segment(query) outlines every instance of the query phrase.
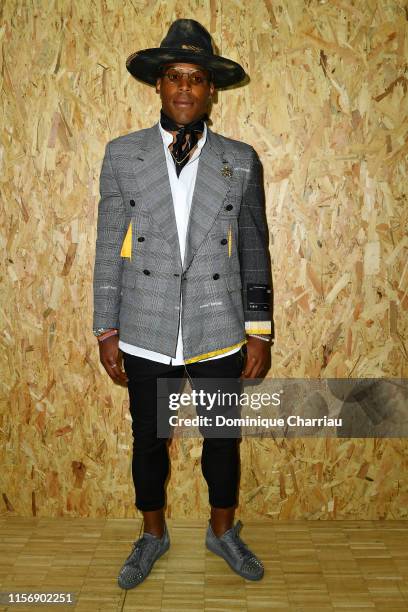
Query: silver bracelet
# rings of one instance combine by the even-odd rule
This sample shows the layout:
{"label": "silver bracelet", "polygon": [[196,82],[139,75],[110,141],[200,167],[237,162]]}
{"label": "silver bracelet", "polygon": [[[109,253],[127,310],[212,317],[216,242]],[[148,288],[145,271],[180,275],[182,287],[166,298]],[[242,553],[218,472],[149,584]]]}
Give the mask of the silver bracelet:
{"label": "silver bracelet", "polygon": [[271,337],[269,336],[265,336],[254,334],[247,334],[250,336],[255,337],[264,341],[269,342],[267,343],[272,342]]}

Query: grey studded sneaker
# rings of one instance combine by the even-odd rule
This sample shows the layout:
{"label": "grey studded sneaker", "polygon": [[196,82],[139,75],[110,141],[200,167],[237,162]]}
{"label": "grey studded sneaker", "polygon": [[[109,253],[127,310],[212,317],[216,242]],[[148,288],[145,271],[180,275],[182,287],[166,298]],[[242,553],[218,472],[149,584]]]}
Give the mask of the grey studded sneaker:
{"label": "grey studded sneaker", "polygon": [[152,534],[145,532],[143,536],[133,543],[133,549],[131,553],[127,558],[118,576],[118,585],[124,589],[130,589],[143,582],[150,572],[156,560],[158,559],[169,549],[170,543],[169,535],[167,530],[167,526],[165,523],[163,538],[158,538]]}
{"label": "grey studded sneaker", "polygon": [[209,550],[223,558],[236,573],[249,580],[258,580],[262,579],[264,572],[263,564],[241,539],[238,534],[242,526],[240,519],[234,526],[219,537],[215,535],[212,529],[210,519],[206,535],[206,546]]}

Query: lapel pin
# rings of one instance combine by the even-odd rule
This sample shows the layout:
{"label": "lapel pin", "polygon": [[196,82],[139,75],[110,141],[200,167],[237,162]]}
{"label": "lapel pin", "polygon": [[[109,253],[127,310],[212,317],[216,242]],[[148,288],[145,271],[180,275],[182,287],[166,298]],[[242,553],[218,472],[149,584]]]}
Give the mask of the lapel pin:
{"label": "lapel pin", "polygon": [[222,168],[221,172],[223,176],[227,177],[231,177],[232,175],[232,169],[227,165],[226,165]]}

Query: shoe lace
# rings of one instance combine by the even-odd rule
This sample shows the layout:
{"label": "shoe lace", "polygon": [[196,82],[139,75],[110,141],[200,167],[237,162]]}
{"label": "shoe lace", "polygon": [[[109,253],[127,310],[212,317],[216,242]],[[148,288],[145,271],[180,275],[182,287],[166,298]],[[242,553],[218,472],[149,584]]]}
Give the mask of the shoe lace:
{"label": "shoe lace", "polygon": [[248,554],[251,554],[248,547],[241,539],[238,534],[242,526],[241,521],[237,521],[236,525],[232,528],[231,533],[231,538],[229,539],[229,543],[237,554],[242,559],[248,556]]}
{"label": "shoe lace", "polygon": [[129,556],[127,561],[127,565],[131,565],[135,567],[138,566],[144,551],[155,542],[143,536],[133,543],[133,550]]}

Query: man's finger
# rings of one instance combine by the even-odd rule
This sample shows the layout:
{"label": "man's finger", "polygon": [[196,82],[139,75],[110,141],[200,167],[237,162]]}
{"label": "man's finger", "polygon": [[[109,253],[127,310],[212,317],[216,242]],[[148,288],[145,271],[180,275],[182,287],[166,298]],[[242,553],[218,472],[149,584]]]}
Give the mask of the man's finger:
{"label": "man's finger", "polygon": [[256,371],[257,362],[256,362],[254,358],[248,358],[244,372],[244,378],[253,378],[254,371]]}
{"label": "man's finger", "polygon": [[108,374],[114,382],[121,383],[127,383],[128,379],[126,373],[121,370],[119,365],[117,364],[113,364],[107,363],[105,364],[104,365],[106,370]]}
{"label": "man's finger", "polygon": [[116,376],[116,380],[117,380],[122,383],[123,382],[127,383],[128,382],[128,378],[126,373],[118,364],[114,364],[114,366],[112,366],[113,370],[114,371]]}
{"label": "man's finger", "polygon": [[267,370],[267,365],[264,360],[260,360],[255,358],[252,358],[251,362],[247,362],[246,367],[243,373],[243,378],[263,378],[264,374]]}
{"label": "man's finger", "polygon": [[128,382],[128,378],[126,372],[119,367],[116,370],[116,372],[118,376],[120,381],[126,383]]}

